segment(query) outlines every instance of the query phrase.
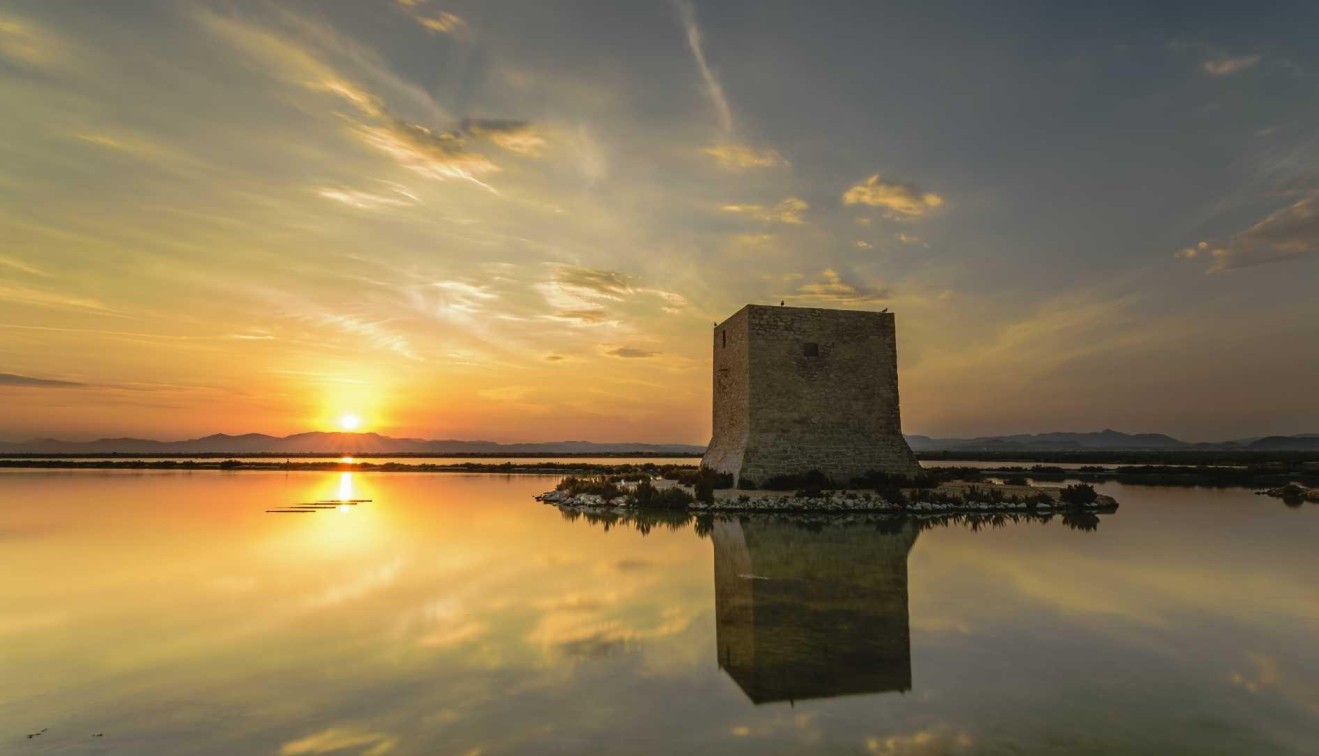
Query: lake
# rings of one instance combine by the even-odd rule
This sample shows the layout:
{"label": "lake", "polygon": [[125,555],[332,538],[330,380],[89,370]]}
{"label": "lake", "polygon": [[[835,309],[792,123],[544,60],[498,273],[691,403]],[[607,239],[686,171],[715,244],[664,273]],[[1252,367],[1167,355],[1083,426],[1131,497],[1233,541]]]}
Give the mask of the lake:
{"label": "lake", "polygon": [[[859,519],[851,524],[808,524],[763,516],[648,528],[571,519],[530,497],[553,486],[555,477],[317,472],[4,471],[0,481],[0,753],[481,753],[1194,753],[1319,753],[1319,505],[1292,507],[1249,491],[1102,485],[1122,506],[1092,530],[1069,527],[1059,519],[976,528]],[[299,515],[265,511],[314,500],[330,507]]]}

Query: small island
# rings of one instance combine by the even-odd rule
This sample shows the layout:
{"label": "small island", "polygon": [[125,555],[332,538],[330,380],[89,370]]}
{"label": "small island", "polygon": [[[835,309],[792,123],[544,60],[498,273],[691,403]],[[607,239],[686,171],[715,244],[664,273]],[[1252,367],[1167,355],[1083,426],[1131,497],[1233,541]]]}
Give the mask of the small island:
{"label": "small island", "polygon": [[895,514],[1013,513],[1039,515],[1072,512],[1109,513],[1117,510],[1118,502],[1083,483],[1054,487],[1036,487],[1020,479],[1001,483],[942,480],[929,474],[911,478],[878,473],[853,480],[842,488],[817,472],[771,479],[764,489],[718,487],[729,482],[727,477],[704,468],[683,473],[671,479],[653,478],[646,474],[564,478],[555,489],[536,496],[536,500],[564,508],[588,510],[632,509],[641,510],[685,510],[697,512],[877,512]]}

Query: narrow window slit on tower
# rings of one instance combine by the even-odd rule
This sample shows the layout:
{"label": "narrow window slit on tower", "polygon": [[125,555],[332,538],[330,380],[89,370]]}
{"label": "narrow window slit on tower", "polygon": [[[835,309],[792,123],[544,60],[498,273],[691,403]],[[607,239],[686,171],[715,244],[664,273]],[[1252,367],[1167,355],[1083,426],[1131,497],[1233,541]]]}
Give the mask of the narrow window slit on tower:
{"label": "narrow window slit on tower", "polygon": [[722,331],[721,330],[722,347],[726,349],[727,343],[727,334],[726,330]]}
{"label": "narrow window slit on tower", "polygon": [[807,342],[803,344],[803,355],[807,357],[819,357],[819,343]]}

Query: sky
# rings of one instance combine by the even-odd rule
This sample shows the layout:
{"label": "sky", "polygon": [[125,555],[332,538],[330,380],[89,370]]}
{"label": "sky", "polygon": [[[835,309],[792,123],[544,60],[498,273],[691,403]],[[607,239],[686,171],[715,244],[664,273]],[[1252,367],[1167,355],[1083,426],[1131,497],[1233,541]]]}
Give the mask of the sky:
{"label": "sky", "polygon": [[1114,428],[1204,441],[1319,430],[1319,47],[1314,3],[933,3],[363,1],[0,2],[0,438],[138,436],[172,439],[215,433],[334,431],[345,414],[359,418],[359,430],[425,438],[703,442],[709,439],[711,326],[749,302],[896,312],[904,431],[943,436]]}

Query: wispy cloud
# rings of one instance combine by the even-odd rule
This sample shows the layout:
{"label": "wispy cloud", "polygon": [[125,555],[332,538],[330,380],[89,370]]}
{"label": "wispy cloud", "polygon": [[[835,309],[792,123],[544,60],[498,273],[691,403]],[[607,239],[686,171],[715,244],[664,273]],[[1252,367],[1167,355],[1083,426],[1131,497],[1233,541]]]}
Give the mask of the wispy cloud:
{"label": "wispy cloud", "polygon": [[71,310],[96,312],[105,315],[118,315],[113,310],[98,300],[92,298],[60,293],[18,284],[0,283],[0,301],[32,306]]}
{"label": "wispy cloud", "polygon": [[574,266],[563,265],[557,268],[553,277],[554,281],[566,287],[591,292],[596,295],[615,300],[621,300],[623,296],[633,290],[627,277],[618,272]]}
{"label": "wispy cloud", "polygon": [[1213,76],[1228,76],[1251,68],[1257,65],[1262,59],[1261,55],[1227,56],[1220,56],[1203,61],[1202,68],[1205,72]]}
{"label": "wispy cloud", "polygon": [[464,140],[451,132],[434,132],[423,126],[396,119],[392,119],[383,126],[361,126],[358,131],[366,142],[392,157],[402,165],[424,176],[438,180],[455,179],[467,180],[494,192],[493,188],[478,179],[479,176],[500,170],[486,155],[467,151],[464,147]]}
{"label": "wispy cloud", "polygon": [[363,732],[346,728],[336,728],[332,727],[283,744],[280,749],[281,756],[306,756],[339,752],[353,749],[360,753],[372,756],[382,756],[392,750],[397,745],[398,739],[386,733],[372,732]]}
{"label": "wispy cloud", "polygon": [[1034,375],[1044,375],[1060,366],[1092,356],[1127,349],[1169,337],[1170,332],[1166,324],[1156,324],[1135,316],[1138,298],[1130,295],[1110,298],[1091,292],[1070,292],[1041,303],[1029,313],[996,326],[992,335],[955,349],[943,349],[926,355],[914,368],[925,380],[942,380],[944,376],[973,375],[994,381],[1010,375],[1012,380],[1022,380],[1019,370],[1021,363],[1030,364]]}
{"label": "wispy cloud", "polygon": [[487,155],[468,149],[473,142],[487,141],[505,150],[527,156],[537,156],[546,142],[530,124],[524,121],[499,119],[465,119],[451,130],[437,131],[399,118],[380,105],[377,99],[337,81],[328,89],[356,106],[366,115],[380,119],[381,123],[359,125],[356,129],[366,142],[389,155],[403,165],[425,176],[437,179],[464,179],[495,191],[476,177],[501,170]]}
{"label": "wispy cloud", "polygon": [[499,299],[499,295],[495,293],[487,286],[469,281],[453,280],[443,280],[432,283],[432,288],[439,293],[440,299],[438,305],[441,311],[468,316],[474,315],[485,310],[490,302]]}
{"label": "wispy cloud", "polygon": [[433,4],[425,0],[395,0],[395,4],[421,26],[431,32],[452,35],[460,33],[467,29],[467,24],[460,16],[451,12],[432,8]]}
{"label": "wispy cloud", "polygon": [[545,144],[545,140],[528,121],[504,119],[465,119],[459,123],[458,132],[477,138],[485,138],[501,148],[520,154],[533,156],[538,155]]}
{"label": "wispy cloud", "polygon": [[[508,119],[464,119],[445,129],[435,129],[398,116],[384,99],[340,71],[332,61],[346,56],[376,80],[388,83],[392,91],[402,91],[414,100],[419,99],[432,113],[440,110],[427,95],[396,83],[383,64],[327,31],[301,19],[294,24],[299,30],[335,50],[335,55],[272,30],[214,13],[202,13],[203,23],[232,45],[272,63],[274,74],[293,85],[331,94],[352,107],[354,114],[346,115],[355,134],[366,143],[394,159],[398,164],[434,180],[465,180],[497,193],[480,178],[501,169],[490,157],[472,148],[484,143],[527,156],[537,155],[545,141],[528,122]],[[408,7],[420,9],[426,4],[418,3]]]}
{"label": "wispy cloud", "polygon": [[555,310],[555,317],[575,322],[582,325],[598,325],[612,323],[605,305],[622,301],[634,291],[627,278],[618,272],[568,265],[558,265],[549,279],[533,285]]}
{"label": "wispy cloud", "polygon": [[800,285],[796,292],[786,298],[796,301],[837,304],[868,304],[888,300],[892,294],[886,289],[878,289],[858,285],[846,280],[835,269],[827,268],[821,274],[818,280]]}
{"label": "wispy cloud", "polygon": [[56,38],[31,21],[9,16],[0,16],[0,56],[22,66],[35,67],[45,67],[57,60],[60,50],[60,44]]}
{"label": "wispy cloud", "polygon": [[628,303],[643,302],[657,303],[661,311],[670,314],[680,312],[688,306],[687,298],[675,292],[635,285],[631,278],[618,272],[564,264],[555,266],[549,279],[532,285],[556,311],[551,317],[581,325],[619,326],[621,322],[611,313],[611,309]]}
{"label": "wispy cloud", "polygon": [[603,308],[596,308],[588,307],[579,309],[562,309],[555,312],[554,317],[560,319],[574,322],[585,325],[595,325],[615,322],[610,320],[608,311]]}
{"label": "wispy cloud", "polygon": [[777,151],[771,148],[757,148],[747,145],[735,143],[725,143],[706,148],[701,152],[714,158],[717,164],[724,170],[737,171],[753,168],[765,168],[786,166],[790,163]]}
{"label": "wispy cloud", "polygon": [[1311,195],[1273,213],[1246,229],[1220,242],[1202,241],[1177,253],[1184,259],[1210,258],[1215,262],[1208,272],[1217,272],[1268,263],[1279,262],[1319,254],[1319,196]]}
{"label": "wispy cloud", "polygon": [[388,328],[388,320],[373,320],[356,316],[330,313],[320,313],[309,317],[315,322],[335,328],[345,333],[365,338],[374,347],[394,352],[409,359],[418,361],[422,359],[412,347],[408,339]]}
{"label": "wispy cloud", "polygon": [[723,205],[721,209],[726,212],[741,214],[766,222],[776,222],[790,224],[804,224],[803,214],[809,207],[805,201],[795,197],[789,197],[772,206],[749,204],[740,205],[736,204]]}
{"label": "wispy cloud", "polygon": [[705,92],[715,109],[720,128],[726,133],[732,133],[733,123],[731,110],[721,84],[709,66],[704,52],[702,31],[697,21],[694,7],[690,0],[674,0],[686,34],[688,44],[701,76]]}
{"label": "wispy cloud", "polygon": [[8,373],[0,373],[0,387],[49,388],[61,389],[70,388],[82,388],[87,386],[83,383],[61,380],[34,377]]}
{"label": "wispy cloud", "polygon": [[376,210],[389,207],[404,207],[418,205],[421,201],[416,195],[401,187],[395,187],[388,193],[377,193],[341,187],[323,187],[317,190],[319,196],[362,210]]}
{"label": "wispy cloud", "polygon": [[35,266],[16,258],[0,255],[0,267],[7,268],[31,275],[42,277],[51,277],[51,274]]}
{"label": "wispy cloud", "polygon": [[605,348],[605,354],[614,357],[632,359],[658,356],[660,353],[656,351],[637,347],[625,346]]}
{"label": "wispy cloud", "polygon": [[889,217],[900,219],[912,219],[921,218],[944,204],[944,200],[940,195],[922,190],[915,183],[883,180],[879,174],[874,174],[865,180],[849,188],[843,195],[844,205],[864,205],[883,208]]}

